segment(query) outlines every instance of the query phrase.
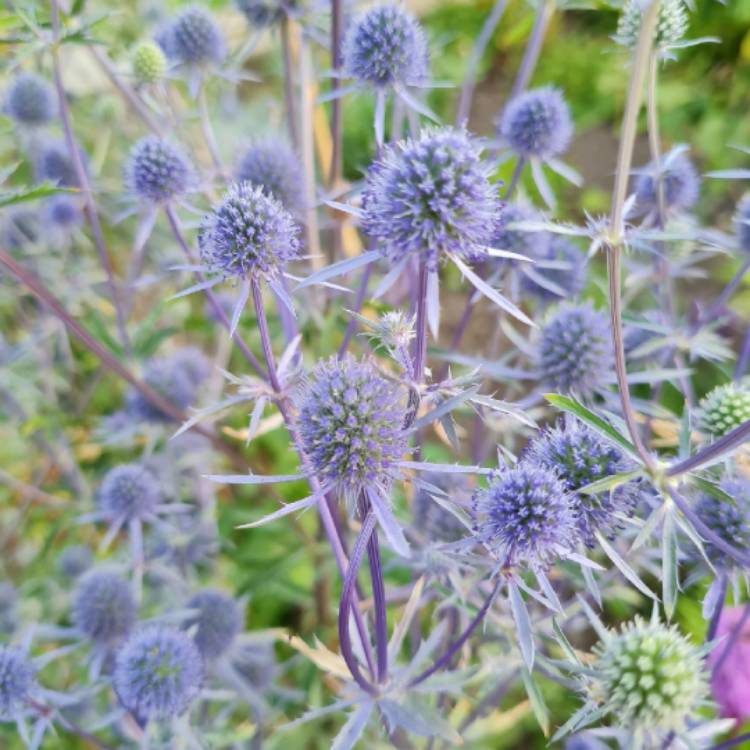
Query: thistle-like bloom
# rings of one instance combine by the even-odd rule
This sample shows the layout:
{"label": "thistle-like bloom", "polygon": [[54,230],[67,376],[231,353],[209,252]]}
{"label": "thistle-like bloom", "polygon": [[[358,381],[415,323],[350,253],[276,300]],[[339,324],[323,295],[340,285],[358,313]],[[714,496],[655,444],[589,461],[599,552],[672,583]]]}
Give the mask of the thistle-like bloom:
{"label": "thistle-like bloom", "polygon": [[558,235],[552,235],[545,251],[536,257],[537,263],[532,269],[526,269],[521,278],[521,287],[524,292],[544,301],[575,298],[584,289],[587,278],[587,260],[583,252],[572,241]]}
{"label": "thistle-like bloom", "polygon": [[220,204],[205,218],[200,236],[201,255],[210,272],[227,278],[247,279],[251,277],[275,280],[287,263],[298,258],[300,253],[299,229],[292,217],[276,198],[266,193],[262,187],[243,182],[231,187]]}
{"label": "thistle-like bloom", "polygon": [[713,437],[720,437],[734,429],[750,419],[750,391],[745,384],[729,383],[716,387],[703,398],[700,403],[700,428]]}
{"label": "thistle-like bloom", "polygon": [[106,570],[93,570],[80,579],[75,590],[72,609],[72,620],[77,629],[98,646],[111,646],[127,636],[134,626],[137,618],[137,609],[135,599],[129,583],[116,573]]}
{"label": "thistle-like bloom", "polygon": [[[49,139],[44,141],[34,160],[35,176],[38,181],[48,181],[62,187],[78,187],[78,180],[75,165],[65,142],[57,139]],[[78,148],[81,158],[85,163],[85,158],[82,150]]]}
{"label": "thistle-like bloom", "polygon": [[614,364],[608,319],[604,314],[594,309],[590,303],[578,305],[563,305],[557,308],[543,326],[537,349],[537,362],[542,380],[555,390],[564,393],[573,393],[583,398],[589,398],[597,391],[606,385]]}
{"label": "thistle-like bloom", "polygon": [[[686,33],[688,25],[688,14],[683,0],[660,0],[659,15],[655,33],[654,44],[656,48],[664,49],[679,42]],[[617,32],[614,38],[617,43],[630,48],[635,48],[643,19],[643,8],[645,4],[640,0],[626,0],[625,4],[618,22]]]}
{"label": "thistle-like bloom", "polygon": [[280,202],[286,210],[293,214],[298,214],[304,206],[304,192],[301,166],[299,158],[286,143],[279,139],[269,139],[253,144],[240,159],[236,174],[239,182],[249,182],[261,187]]}
{"label": "thistle-like bloom", "polygon": [[32,126],[38,126],[46,124],[55,117],[57,110],[56,102],[53,91],[45,80],[35,74],[29,73],[21,73],[12,80],[5,96],[4,109],[8,116],[21,125]]}
{"label": "thistle-like bloom", "polygon": [[50,224],[60,230],[68,230],[80,224],[83,218],[79,202],[74,197],[66,195],[56,195],[46,201],[43,210],[44,217],[50,222]]}
{"label": "thistle-like bloom", "polygon": [[93,563],[93,555],[90,547],[83,545],[72,545],[64,549],[58,558],[57,565],[59,571],[64,577],[72,579],[78,577],[90,569]]}
{"label": "thistle-like bloom", "polygon": [[649,624],[637,616],[634,620],[624,625],[619,633],[613,633],[594,649],[598,657],[594,667],[598,675],[598,688],[603,694],[603,706],[614,716],[620,725],[632,731],[652,738],[671,731],[682,731],[708,693],[708,677],[701,651],[690,643],[674,626],[666,626],[654,618]]}
{"label": "thistle-like bloom", "polygon": [[[703,522],[722,539],[740,549],[750,549],[750,482],[744,479],[725,479],[719,487],[733,499],[733,503],[708,494],[702,495],[694,509]],[[735,563],[727,554],[710,543],[704,542],[704,549],[709,558],[717,565],[727,568],[734,567]]]}
{"label": "thistle-like bloom", "polygon": [[499,137],[508,144],[512,150],[520,156],[526,158],[537,157],[543,159],[549,159],[561,155],[567,148],[573,133],[573,126],[569,110],[559,90],[551,87],[545,87],[523,93],[511,100],[502,112],[497,128]]}
{"label": "thistle-like bloom", "polygon": [[115,690],[122,705],[142,721],[171,718],[184,713],[198,694],[202,685],[204,670],[202,659],[197,647],[188,635],[174,628],[160,627],[149,627],[135,633],[118,652],[113,678]]}
{"label": "thistle-like bloom", "polygon": [[5,721],[13,720],[20,717],[26,708],[28,698],[35,686],[35,668],[29,659],[20,649],[5,645],[0,645],[0,720]]}
{"label": "thistle-like bloom", "polygon": [[134,144],[130,151],[125,170],[126,181],[129,188],[138,198],[146,202],[164,203],[188,192],[194,180],[194,172],[192,164],[182,150],[163,139],[156,136],[147,136]]}
{"label": "thistle-like bloom", "polygon": [[750,193],[746,193],[738,203],[734,219],[737,241],[739,249],[745,253],[750,254]]}
{"label": "thistle-like bloom", "polygon": [[114,522],[119,521],[125,523],[135,519],[143,519],[153,515],[161,501],[161,491],[156,478],[139,464],[123,464],[112,469],[106,475],[98,493],[98,503],[103,514]]}
{"label": "thistle-like bloom", "polygon": [[445,254],[453,254],[469,260],[484,256],[498,225],[500,205],[496,186],[489,182],[491,167],[481,161],[481,147],[466,131],[452,128],[426,129],[418,139],[409,139],[385,150],[381,159],[372,166],[368,173],[362,201],[363,209],[362,227],[366,234],[377,241],[380,253],[392,262],[397,262],[410,253],[419,254],[424,257],[430,269],[434,270]]}
{"label": "thistle-like bloom", "polygon": [[475,491],[472,502],[475,533],[478,540],[488,547],[504,568],[526,567],[543,571],[555,561],[573,550],[577,539],[576,518],[565,485],[554,470],[525,461],[513,467],[501,469],[486,487]]}
{"label": "thistle-like bloom", "polygon": [[283,18],[293,14],[301,3],[297,0],[235,0],[238,8],[245,16],[251,25],[260,29],[271,27],[281,22]]}
{"label": "thistle-like bloom", "polygon": [[189,65],[200,66],[220,63],[226,56],[226,43],[223,33],[211,16],[199,6],[191,6],[182,11],[158,36],[156,41],[171,62],[178,65]]}
{"label": "thistle-like bloom", "polygon": [[428,47],[425,35],[415,17],[399,5],[386,4],[372,8],[353,23],[346,34],[343,45],[343,66],[346,75],[360,83],[379,88],[393,87],[399,85],[417,85],[426,82],[428,74]]}
{"label": "thistle-like bloom", "polygon": [[599,531],[609,538],[621,528],[621,520],[614,514],[625,515],[632,514],[638,495],[633,485],[621,485],[613,490],[592,494],[577,492],[583,487],[597,481],[632,468],[620,449],[608,442],[588,426],[576,421],[545,430],[529,444],[524,455],[531,461],[556,472],[570,497],[580,537],[587,546],[593,547],[595,542],[595,532]]}
{"label": "thistle-like bloom", "polygon": [[691,208],[698,201],[700,185],[700,177],[694,165],[685,153],[684,148],[677,147],[661,159],[661,163],[651,163],[636,172],[636,207],[644,213],[655,212],[659,209],[656,181],[661,180],[662,190],[665,208],[674,211],[683,211]]}
{"label": "thistle-like bloom", "polygon": [[222,655],[231,647],[234,640],[243,629],[244,619],[241,607],[234,599],[218,590],[206,589],[195,595],[187,604],[188,609],[195,610],[196,614],[186,620],[185,629],[192,634],[193,639],[204,659],[214,660]]}
{"label": "thistle-like bloom", "polygon": [[349,498],[354,498],[367,486],[388,487],[398,462],[407,450],[407,439],[405,430],[406,410],[404,395],[399,387],[379,374],[372,363],[347,356],[341,359],[332,358],[319,363],[297,397],[299,430],[304,450],[317,474],[326,485],[338,488]]}
{"label": "thistle-like bloom", "polygon": [[163,50],[159,45],[151,41],[143,41],[136,46],[132,53],[131,60],[131,67],[133,75],[137,83],[144,85],[154,83],[162,79],[166,72],[167,68],[167,60]]}

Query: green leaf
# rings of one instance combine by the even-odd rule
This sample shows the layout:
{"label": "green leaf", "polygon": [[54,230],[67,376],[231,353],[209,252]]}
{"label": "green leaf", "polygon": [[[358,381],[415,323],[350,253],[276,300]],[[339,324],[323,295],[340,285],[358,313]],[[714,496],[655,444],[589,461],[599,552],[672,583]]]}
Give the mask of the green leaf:
{"label": "green leaf", "polygon": [[545,394],[545,399],[554,406],[561,410],[574,415],[587,424],[604,437],[620,447],[641,463],[641,459],[636,449],[629,440],[612,427],[606,420],[588,409],[575,399],[570,397],[558,394]]}
{"label": "green leaf", "polygon": [[43,198],[62,193],[75,193],[80,192],[76,189],[59,187],[46,182],[43,184],[31,187],[26,186],[7,191],[8,190],[0,191],[0,208],[3,208]]}
{"label": "green leaf", "polygon": [[616,474],[602,478],[580,488],[576,491],[586,494],[596,494],[613,489],[632,480],[643,476],[643,471],[640,469],[629,471]]}
{"label": "green leaf", "polygon": [[541,692],[532,675],[525,666],[521,666],[521,674],[525,689],[529,699],[531,707],[545,737],[549,737],[550,721],[549,712]]}

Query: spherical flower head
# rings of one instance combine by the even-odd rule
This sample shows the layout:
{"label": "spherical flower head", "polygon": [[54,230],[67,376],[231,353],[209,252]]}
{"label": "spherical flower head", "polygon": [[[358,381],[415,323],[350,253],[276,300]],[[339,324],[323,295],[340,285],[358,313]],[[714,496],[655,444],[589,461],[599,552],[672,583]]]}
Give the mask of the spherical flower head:
{"label": "spherical flower head", "polygon": [[262,29],[273,26],[281,22],[283,18],[292,14],[301,3],[297,0],[236,0],[237,7],[245,16],[251,25]]}
{"label": "spherical flower head", "polygon": [[486,487],[475,491],[472,501],[475,534],[478,540],[487,546],[505,568],[526,567],[543,570],[572,550],[577,536],[574,513],[564,483],[554,470],[525,461],[499,471]]}
{"label": "spherical flower head", "polygon": [[[54,139],[46,139],[36,154],[34,166],[36,179],[40,181],[48,181],[60,187],[78,187],[78,179],[74,163],[65,141]],[[85,163],[85,157],[81,149],[77,147],[81,159]]]}
{"label": "spherical flower head", "polygon": [[[750,718],[750,671],[747,667],[750,663],[750,621],[744,617],[746,607],[742,606],[724,607],[721,613],[715,637],[720,643],[708,656],[708,665],[711,671],[711,687],[714,699],[719,707],[721,716],[736,719],[740,724]],[[726,658],[725,653],[728,648],[729,640],[734,638],[733,634],[738,628],[740,632]]]}
{"label": "spherical flower head", "polygon": [[157,44],[161,46],[168,59],[174,63],[200,66],[219,63],[226,57],[226,43],[223,33],[211,16],[199,6],[193,6],[185,9],[166,27],[156,40]]}
{"label": "spherical flower head", "polygon": [[63,550],[60,555],[57,562],[57,567],[62,576],[68,578],[76,578],[90,569],[93,563],[93,555],[90,547],[83,545],[71,545]]}
{"label": "spherical flower head", "polygon": [[[575,298],[585,288],[587,277],[587,260],[583,252],[572,241],[554,234],[550,239],[546,251],[535,257],[542,265],[535,268],[536,274],[550,281],[564,293],[564,299]],[[531,277],[524,274],[521,278],[521,287],[524,292],[541,300],[546,301],[559,300],[561,296],[551,289],[539,283]],[[544,268],[545,261],[561,264],[565,264],[566,268]]]}
{"label": "spherical flower head", "polygon": [[131,59],[131,69],[136,82],[143,85],[155,83],[163,78],[167,69],[167,60],[163,50],[159,45],[151,41],[145,41],[138,44],[133,51]]}
{"label": "spherical flower head", "polygon": [[568,107],[560,91],[551,87],[544,87],[520,94],[511,100],[502,112],[498,125],[498,135],[520,156],[525,158],[538,157],[544,159],[554,158],[566,150],[573,134],[573,125]]}
{"label": "spherical flower head", "polygon": [[57,107],[54,95],[50,87],[45,80],[35,74],[27,73],[21,73],[12,80],[6,93],[4,109],[7,115],[21,125],[32,126],[38,126],[46,124],[56,115]]}
{"label": "spherical flower head", "polygon": [[362,201],[362,230],[378,243],[379,250],[390,261],[397,262],[409,253],[421,254],[430,269],[435,269],[445,253],[454,253],[469,260],[485,257],[499,220],[500,204],[496,186],[489,182],[490,168],[481,161],[481,147],[466,131],[452,128],[424,129],[419,139],[409,139],[385,149],[383,156],[369,169]]}
{"label": "spherical flower head", "polygon": [[115,690],[122,705],[135,716],[144,721],[151,719],[167,719],[184,713],[200,691],[204,673],[203,661],[197,647],[187,634],[174,628],[164,627],[149,627],[135,633],[125,644],[117,654],[113,678]]}
{"label": "spherical flower head", "polygon": [[361,83],[380,88],[402,85],[416,85],[426,80],[428,73],[428,47],[425,35],[416,19],[401,6],[388,4],[372,8],[354,22],[347,32],[343,44],[343,65],[346,75]]}
{"label": "spherical flower head", "polygon": [[595,667],[599,674],[606,708],[614,715],[621,726],[652,733],[659,732],[680,731],[707,695],[708,679],[700,650],[694,646],[673,626],[667,626],[656,621],[648,623],[637,617],[596,647],[597,659]]}
{"label": "spherical flower head", "polygon": [[197,612],[185,622],[185,628],[192,633],[192,637],[204,659],[213,660],[224,654],[244,627],[244,619],[241,607],[234,599],[220,591],[207,589],[196,594],[187,604],[187,608]]}
{"label": "spherical flower head", "polygon": [[106,474],[98,493],[98,503],[102,511],[109,517],[113,519],[122,519],[126,521],[141,519],[151,515],[161,500],[161,491],[155,476],[138,464],[123,464],[112,469]]}
{"label": "spherical flower head", "polygon": [[[689,21],[686,7],[683,0],[660,0],[659,11],[654,40],[654,47],[663,49],[680,41],[686,33]],[[643,20],[645,3],[641,0],[626,0],[625,4],[618,22],[617,32],[614,38],[617,43],[630,48],[635,48]]]}
{"label": "spherical flower head", "polygon": [[74,595],[72,609],[72,618],[76,627],[92,641],[97,644],[111,646],[129,634],[135,624],[137,617],[137,605],[129,583],[115,572],[104,570],[93,570],[82,577],[78,583]]}
{"label": "spherical flower head", "polygon": [[[197,385],[193,379],[194,375],[193,371],[170,358],[156,358],[149,360],[144,369],[143,381],[177,409],[183,410],[191,404],[196,394]],[[127,410],[137,418],[150,422],[169,422],[172,418],[146,399],[138,389],[132,389],[127,396]]]}
{"label": "spherical flower head", "polygon": [[656,181],[661,178],[664,203],[666,208],[675,211],[682,211],[692,208],[699,198],[700,177],[694,165],[683,151],[670,153],[664,158],[661,166],[655,163],[648,164],[637,177],[636,186],[636,205],[643,212],[658,211],[658,199]]}
{"label": "spherical flower head", "polygon": [[190,188],[194,179],[193,167],[183,151],[169,142],[156,136],[148,136],[138,141],[131,149],[125,171],[127,184],[136,197],[144,201],[162,203],[185,194]]}
{"label": "spherical flower head", "polygon": [[537,350],[537,361],[542,379],[553,389],[565,394],[573,393],[583,398],[589,398],[607,383],[607,375],[612,372],[614,365],[609,325],[606,315],[594,309],[590,302],[579,305],[560,305],[551,315],[542,328]]}
{"label": "spherical flower head", "polygon": [[[743,479],[725,479],[719,486],[734,502],[718,498],[707,493],[701,496],[696,506],[696,512],[704,523],[722,539],[740,549],[750,549],[750,481]],[[733,567],[735,563],[727,554],[709,542],[704,542],[704,549],[708,557],[714,564],[727,568]]]}
{"label": "spherical flower head", "polygon": [[275,279],[287,263],[298,258],[300,254],[299,228],[292,217],[276,198],[266,193],[262,187],[245,182],[232,185],[222,202],[204,221],[200,237],[201,257],[212,272],[223,276],[244,279],[249,277]]}
{"label": "spherical flower head", "polygon": [[[439,504],[425,487],[417,487],[414,495],[413,504],[414,526],[428,540],[434,542],[454,542],[467,535],[467,528],[457,517]],[[428,473],[423,476],[425,482],[443,491],[453,503],[460,502],[461,498],[468,498],[470,493],[465,475],[438,474]]]}
{"label": "spherical flower head", "polygon": [[746,193],[738,203],[734,219],[736,235],[739,248],[745,253],[750,254],[750,193]]}
{"label": "spherical flower head", "polygon": [[406,416],[405,400],[399,387],[381,375],[370,361],[360,361],[347,356],[341,359],[333,357],[318,364],[297,397],[299,430],[305,452],[323,483],[339,487],[349,496],[369,485],[387,486],[396,465],[408,448],[404,427]]}
{"label": "spherical flower head", "polygon": [[613,490],[592,494],[577,492],[582,488],[594,482],[632,468],[620,449],[611,444],[589,427],[577,421],[570,421],[560,425],[546,429],[529,444],[524,455],[532,462],[556,471],[570,497],[580,537],[587,546],[594,547],[596,530],[611,538],[621,527],[621,520],[614,514],[631,515],[638,497],[636,486],[628,484],[619,486]]}
{"label": "spherical flower head", "polygon": [[204,353],[196,347],[189,346],[180,349],[170,356],[169,360],[173,368],[183,372],[192,385],[197,388],[208,378],[211,370],[211,364]]}
{"label": "spherical flower head", "polygon": [[750,390],[745,383],[728,383],[714,388],[700,401],[700,428],[713,437],[721,437],[750,419]]}
{"label": "spherical flower head", "polygon": [[83,218],[80,206],[77,200],[71,196],[65,195],[56,195],[49,199],[44,206],[44,215],[51,225],[61,230],[68,230],[80,224]]}
{"label": "spherical flower head", "polygon": [[269,139],[253,144],[244,154],[240,160],[236,178],[241,182],[249,182],[261,187],[280,202],[286,210],[295,215],[300,213],[304,205],[304,193],[301,166],[299,158],[286,143],[279,139]]}
{"label": "spherical flower head", "polygon": [[5,721],[13,720],[19,717],[25,709],[28,697],[35,687],[35,670],[30,660],[21,650],[15,647],[0,644],[0,720]]}

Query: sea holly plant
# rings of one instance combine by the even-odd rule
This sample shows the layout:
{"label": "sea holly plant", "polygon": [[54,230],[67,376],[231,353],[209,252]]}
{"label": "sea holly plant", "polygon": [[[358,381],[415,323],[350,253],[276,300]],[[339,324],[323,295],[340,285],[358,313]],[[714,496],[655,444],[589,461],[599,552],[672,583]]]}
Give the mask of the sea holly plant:
{"label": "sea holly plant", "polygon": [[[578,4],[494,2],[475,41],[446,33],[440,13],[410,6],[240,0],[97,15],[97,1],[11,8],[3,22],[10,63],[2,68],[0,240],[0,399],[3,415],[0,455],[0,746],[152,750],[258,747],[531,747],[543,742],[572,749],[730,748],[749,739],[722,701],[742,667],[750,561],[749,385],[750,335],[739,298],[750,263],[749,199],[725,180],[747,180],[747,169],[730,169],[691,132],[664,126],[661,99],[675,107],[670,76],[689,75],[699,32],[703,14],[684,0],[627,0],[617,14],[594,4],[573,23],[549,24]],[[591,104],[603,82],[578,90],[575,68],[554,57],[560,37],[580,39],[579,21],[594,44],[612,92],[624,92],[611,199],[581,185],[593,126],[606,110]],[[499,55],[482,92],[484,106],[471,108],[490,56]],[[453,63],[453,46],[472,49],[465,72]]]}

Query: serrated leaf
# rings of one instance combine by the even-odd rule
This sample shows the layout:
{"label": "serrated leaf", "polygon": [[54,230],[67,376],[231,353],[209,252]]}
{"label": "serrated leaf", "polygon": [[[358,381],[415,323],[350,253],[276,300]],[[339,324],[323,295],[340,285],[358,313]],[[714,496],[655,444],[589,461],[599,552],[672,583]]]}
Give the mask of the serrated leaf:
{"label": "serrated leaf", "polygon": [[0,208],[4,208],[35,200],[46,198],[55,195],[63,193],[78,193],[78,189],[61,187],[45,182],[40,185],[28,187],[27,186],[21,187],[11,190],[6,190],[0,191]]}

